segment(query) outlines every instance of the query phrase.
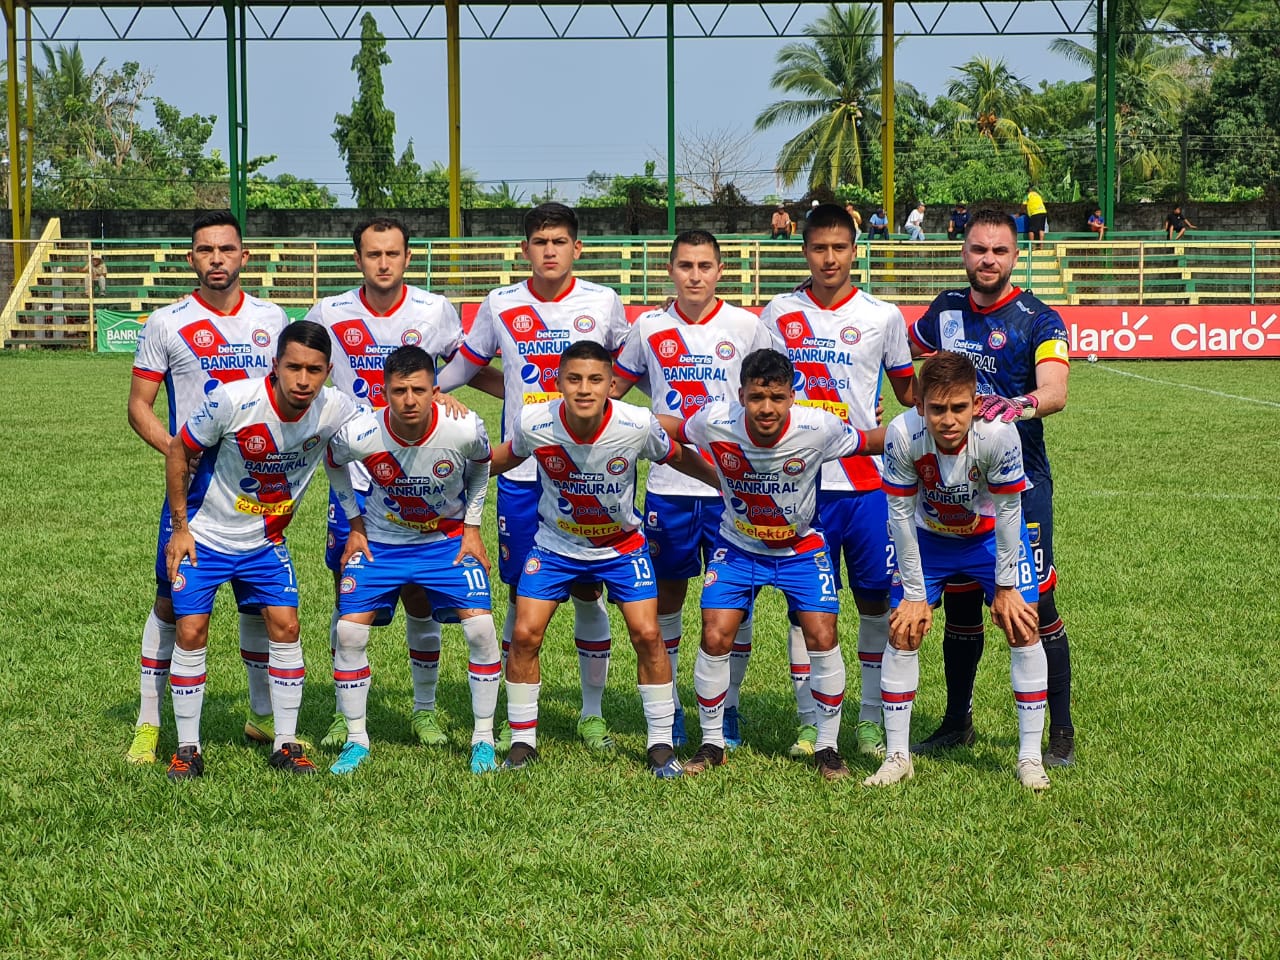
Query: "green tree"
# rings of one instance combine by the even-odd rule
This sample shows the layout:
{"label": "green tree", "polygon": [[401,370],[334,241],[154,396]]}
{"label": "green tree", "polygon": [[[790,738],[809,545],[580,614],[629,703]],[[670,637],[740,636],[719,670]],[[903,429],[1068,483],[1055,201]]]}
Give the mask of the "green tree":
{"label": "green tree", "polygon": [[1043,123],[1040,106],[1033,97],[1031,88],[1011,71],[1003,60],[976,56],[957,68],[959,76],[949,80],[946,89],[946,98],[955,109],[958,131],[987,139],[997,153],[1002,145],[1011,145],[1017,150],[1032,182],[1036,182],[1044,165],[1043,154],[1025,130]]}
{"label": "green tree", "polygon": [[[396,165],[390,192],[391,205],[396,208],[406,209],[447,207],[450,199],[450,180],[448,167],[435,160],[429,168],[423,169],[416,160],[413,144],[410,140]],[[469,210],[479,205],[480,194],[473,171],[462,169],[461,174],[461,206]]]}
{"label": "green tree", "polygon": [[[832,2],[820,18],[803,29],[812,42],[787,44],[778,51],[771,86],[799,98],[778,101],[766,107],[755,119],[755,130],[763,131],[779,125],[806,122],[807,126],[783,145],[776,161],[778,175],[790,186],[807,171],[809,189],[834,187],[843,182],[862,186],[869,179],[866,162],[868,143],[879,134],[881,92],[879,86],[881,57],[876,48],[879,19],[874,7],[852,4],[842,7]],[[910,84],[896,84],[895,95],[904,107],[920,97]]]}
{"label": "green tree", "polygon": [[364,208],[385,208],[392,199],[390,186],[397,174],[394,146],[395,134],[395,115],[385,106],[382,67],[392,62],[385,50],[386,42],[372,14],[367,12],[361,18],[361,48],[352,61],[352,69],[356,72],[358,92],[349,114],[336,114],[333,136],[344,163],[357,205]]}
{"label": "green tree", "polygon": [[331,209],[337,207],[337,197],[326,187],[319,185],[313,180],[299,178],[291,174],[285,173],[269,179],[263,174],[256,174],[248,177],[248,209]]}

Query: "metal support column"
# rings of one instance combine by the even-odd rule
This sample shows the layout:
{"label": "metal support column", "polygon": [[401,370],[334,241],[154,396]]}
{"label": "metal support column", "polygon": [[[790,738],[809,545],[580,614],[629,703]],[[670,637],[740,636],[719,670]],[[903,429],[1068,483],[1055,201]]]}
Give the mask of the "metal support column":
{"label": "metal support column", "polygon": [[239,52],[238,72],[239,92],[239,123],[240,145],[239,193],[241,202],[236,214],[243,227],[247,222],[248,192],[248,113],[247,46],[246,0],[238,0],[239,14],[238,46]]}
{"label": "metal support column", "polygon": [[667,232],[673,236],[676,232],[676,130],[675,111],[676,107],[675,88],[675,17],[673,0],[669,0],[666,4],[667,99]]}
{"label": "metal support column", "polygon": [[461,129],[460,106],[460,51],[459,0],[446,0],[447,89],[449,137],[449,235],[456,239],[462,237],[461,194],[461,158],[460,137]]}
{"label": "metal support column", "polygon": [[226,38],[226,63],[228,98],[228,123],[229,209],[244,224],[245,199],[241,194],[241,167],[243,159],[240,154],[238,55],[235,0],[223,0]]}
{"label": "metal support column", "polygon": [[882,198],[892,232],[895,221],[894,205],[895,199],[894,166],[894,117],[895,113],[894,94],[895,87],[894,64],[894,0],[883,0],[881,41],[882,46],[881,96],[882,188]]}
{"label": "metal support column", "polygon": [[35,106],[34,79],[35,69],[32,59],[32,16],[31,11],[28,6],[25,11],[24,37],[25,51],[26,122],[25,127],[26,150],[25,155],[25,181],[23,203],[23,232],[29,231],[32,221],[33,172],[34,164],[34,128]]}
{"label": "metal support column", "polygon": [[[21,178],[21,150],[18,121],[18,97],[16,0],[1,0],[6,30],[7,131],[8,143],[8,187],[11,216],[11,237],[15,242],[27,239],[22,217]],[[13,250],[15,284],[23,269],[25,264],[24,252],[20,243],[14,243]]]}
{"label": "metal support column", "polygon": [[1105,0],[1106,6],[1106,98],[1105,107],[1106,129],[1106,146],[1105,163],[1106,183],[1104,216],[1108,225],[1115,225],[1116,181],[1116,165],[1118,148],[1116,130],[1116,62],[1117,52],[1118,6],[1116,0]]}
{"label": "metal support column", "polygon": [[[1107,217],[1105,200],[1106,182],[1106,117],[1105,80],[1106,18],[1104,0],[1095,0],[1096,8],[1095,52],[1095,114],[1094,118],[1095,136],[1095,165],[1097,189],[1096,204],[1103,212],[1103,216]],[[1114,223],[1108,219],[1106,224],[1114,231]]]}

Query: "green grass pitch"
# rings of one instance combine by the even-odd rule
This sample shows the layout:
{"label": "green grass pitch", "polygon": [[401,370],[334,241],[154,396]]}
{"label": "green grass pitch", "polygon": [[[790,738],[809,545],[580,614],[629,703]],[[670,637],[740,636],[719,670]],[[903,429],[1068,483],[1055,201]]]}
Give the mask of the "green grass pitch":
{"label": "green grass pitch", "polygon": [[[725,767],[690,782],[657,783],[643,771],[643,728],[630,649],[615,621],[615,657],[605,707],[622,755],[598,762],[575,742],[577,683],[568,609],[558,614],[544,652],[540,766],[521,776],[469,775],[465,644],[447,627],[440,690],[453,747],[430,753],[411,744],[408,668],[400,624],[375,632],[370,724],[375,755],[355,777],[289,781],[267,769],[264,751],[243,742],[244,683],[229,597],[222,597],[213,625],[204,733],[208,775],[198,783],[167,783],[162,762],[140,770],[122,762],[136,710],[138,636],[150,603],[156,514],[162,495],[162,461],[127,428],[128,359],[37,352],[0,356],[0,525],[7,545],[0,557],[0,956],[7,957],[1055,957],[1280,957],[1280,778],[1276,771],[1280,619],[1270,587],[1280,581],[1280,368],[1273,361],[1075,365],[1069,408],[1046,427],[1056,478],[1059,603],[1072,638],[1079,761],[1041,798],[1021,790],[1012,774],[1017,744],[1006,653],[991,633],[976,696],[977,747],[917,764],[917,778],[901,789],[864,790],[855,778],[833,786],[785,756],[794,721],[778,597],[763,599],[743,705],[746,744]],[[318,740],[333,709],[326,637],[332,585],[322,564],[324,484],[321,479],[289,532],[302,586],[303,641],[310,669],[300,729]],[[943,707],[939,626],[926,641],[914,733],[931,730]],[[697,607],[691,596],[679,686],[690,704]],[[853,710],[857,699],[852,617],[842,618]],[[497,432],[497,406],[466,393]],[[174,749],[169,705],[160,749]],[[872,768],[845,749],[858,776]],[[485,539],[495,551],[491,501]]]}

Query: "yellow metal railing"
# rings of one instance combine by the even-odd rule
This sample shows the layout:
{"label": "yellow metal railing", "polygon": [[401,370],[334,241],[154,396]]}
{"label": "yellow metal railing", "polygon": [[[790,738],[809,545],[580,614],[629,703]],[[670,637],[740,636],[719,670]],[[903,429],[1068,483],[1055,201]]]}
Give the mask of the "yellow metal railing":
{"label": "yellow metal railing", "polygon": [[[1280,240],[1150,242],[1131,240],[1104,243],[1085,239],[1052,241],[1024,246],[1013,281],[1055,304],[1186,304],[1246,302],[1280,298]],[[59,239],[56,219],[39,241],[25,244],[29,259],[0,318],[5,345],[92,344],[95,309],[145,314],[190,292],[194,279],[186,258],[189,241],[120,242]],[[321,297],[347,290],[361,282],[348,242],[322,240],[251,239],[251,257],[240,278],[245,289],[286,307],[307,308]],[[418,241],[413,246],[408,279],[463,304],[479,302],[490,289],[516,282],[529,274],[516,239]],[[859,246],[853,269],[853,282],[873,294],[903,305],[928,303],[942,290],[966,285],[957,242],[884,241]],[[579,276],[615,288],[628,305],[660,304],[672,291],[666,269],[670,242],[662,238],[604,238],[587,240],[575,270]],[[729,238],[720,241],[725,268],[720,295],[745,306],[760,306],[806,277],[807,270],[799,241]]]}

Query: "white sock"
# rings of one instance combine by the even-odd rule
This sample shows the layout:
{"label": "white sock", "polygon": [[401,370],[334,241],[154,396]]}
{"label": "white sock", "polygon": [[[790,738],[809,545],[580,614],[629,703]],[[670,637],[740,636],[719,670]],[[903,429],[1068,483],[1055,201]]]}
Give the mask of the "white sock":
{"label": "white sock", "polygon": [[517,683],[508,681],[506,685],[508,700],[508,722],[512,735],[512,744],[522,743],[536,748],[537,736],[538,701],[541,683]]}
{"label": "white sock", "polygon": [[168,682],[176,635],[176,624],[163,622],[155,613],[153,609],[149,614],[142,633],[140,665],[140,702],[137,724],[148,724],[159,727],[161,723],[160,699]]}
{"label": "white sock", "polygon": [[861,689],[859,721],[869,721],[879,725],[882,721],[881,682],[881,668],[884,651],[888,644],[889,628],[889,612],[877,615],[859,615],[859,626],[857,646],[861,680]]}
{"label": "white sock", "polygon": [[[337,633],[337,625],[340,621],[341,617],[336,604],[331,614],[331,618],[329,636],[331,659],[332,665],[336,660],[338,642]],[[335,689],[335,713],[341,713],[341,706],[337,699],[337,692]]]}
{"label": "white sock", "polygon": [[1019,740],[1019,760],[1042,758],[1041,745],[1047,700],[1048,667],[1043,645],[1037,642],[1026,647],[1011,647],[1011,678],[1018,718]]}
{"label": "white sock", "polygon": [[494,743],[493,730],[501,669],[498,643],[493,618],[489,613],[462,620],[461,627],[469,650],[468,677],[473,714],[473,730],[472,743],[485,742]]}
{"label": "white sock", "polygon": [[710,744],[724,748],[723,723],[723,713],[730,680],[730,655],[712,656],[699,648],[694,671],[695,691],[699,708],[703,743]]}
{"label": "white sock", "polygon": [[406,640],[408,648],[414,695],[413,710],[435,710],[435,704],[441,646],[441,626],[434,618],[417,618],[406,614]]}
{"label": "white sock", "polygon": [[672,730],[675,706],[672,696],[672,684],[638,684],[647,730],[647,740],[646,749],[659,745],[672,746]]}
{"label": "white sock", "polygon": [[271,714],[270,678],[268,673],[269,641],[264,619],[260,613],[250,613],[240,612],[239,619],[240,653],[246,671],[249,703],[249,710],[260,716]]}
{"label": "white sock", "polygon": [[608,615],[603,599],[588,601],[573,597],[575,613],[575,641],[577,645],[583,702],[581,716],[603,716],[602,697],[606,685],[611,655],[611,635]]}
{"label": "white sock", "polygon": [[200,722],[206,683],[207,647],[196,650],[184,650],[175,646],[172,653],[170,684],[179,747],[193,745],[200,751]]}
{"label": "white sock", "polygon": [[881,688],[886,739],[886,755],[909,753],[911,711],[919,681],[919,660],[918,651],[903,651],[886,645],[883,654],[881,674]]}
{"label": "white sock", "polygon": [[682,636],[682,611],[677,611],[672,613],[659,613],[658,618],[659,628],[671,666],[673,703],[676,710],[681,708],[677,685],[677,671],[680,643]]}
{"label": "white sock", "polygon": [[797,625],[792,624],[788,631],[788,651],[791,675],[799,719],[802,725],[816,726],[818,717],[816,704],[812,697],[810,686],[811,664],[802,629]]}
{"label": "white sock", "polygon": [[338,705],[347,722],[348,742],[356,742],[367,748],[370,744],[366,723],[368,693],[371,681],[371,671],[367,651],[371,626],[341,619],[336,626],[337,646],[334,659],[334,682]]}
{"label": "white sock", "polygon": [[270,642],[269,659],[269,672],[271,680],[271,695],[276,734],[272,750],[280,750],[284,743],[296,742],[296,726],[302,698],[305,669],[301,643],[297,641],[290,643]]}
{"label": "white sock", "polygon": [[730,668],[729,684],[724,707],[739,708],[740,688],[745,678],[752,649],[753,618],[748,616],[739,627],[731,647],[729,664]]}
{"label": "white sock", "polygon": [[839,644],[829,651],[809,651],[811,670],[810,678],[811,696],[817,708],[817,736],[815,749],[837,749],[846,679],[845,668]]}
{"label": "white sock", "polygon": [[507,659],[510,651],[512,635],[516,618],[516,604],[514,598],[508,601],[507,614],[503,625],[501,639],[501,654],[502,672],[505,677]]}

